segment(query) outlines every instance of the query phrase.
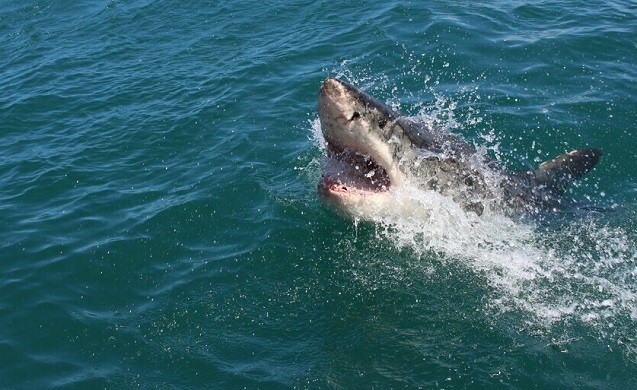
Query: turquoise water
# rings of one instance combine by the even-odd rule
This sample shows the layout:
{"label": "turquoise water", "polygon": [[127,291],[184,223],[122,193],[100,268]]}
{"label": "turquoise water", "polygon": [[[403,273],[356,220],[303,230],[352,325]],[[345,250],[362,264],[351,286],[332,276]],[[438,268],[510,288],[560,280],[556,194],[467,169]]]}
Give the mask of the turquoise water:
{"label": "turquoise water", "polygon": [[[255,388],[627,389],[637,387],[637,168],[633,146],[637,144],[637,5],[633,2],[384,2],[270,1],[191,2],[149,1],[2,1],[0,9],[0,141],[0,389]],[[316,98],[321,81],[328,76],[340,76],[411,115],[435,118],[440,125],[486,147],[487,153],[513,169],[526,168],[572,148],[593,146],[606,152],[598,167],[568,193],[565,208],[537,219],[515,221],[496,215],[478,218],[465,215],[448,202],[415,188],[404,193],[432,211],[431,220],[408,219],[368,223],[345,220],[323,206],[315,193],[323,151],[317,123]]]}

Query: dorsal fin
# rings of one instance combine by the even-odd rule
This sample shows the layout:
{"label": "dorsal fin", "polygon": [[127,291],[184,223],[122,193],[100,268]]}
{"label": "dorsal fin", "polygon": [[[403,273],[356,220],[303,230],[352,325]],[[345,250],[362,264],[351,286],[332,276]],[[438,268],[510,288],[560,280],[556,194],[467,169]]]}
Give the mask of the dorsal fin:
{"label": "dorsal fin", "polygon": [[544,162],[533,172],[537,184],[544,186],[558,194],[563,193],[570,182],[581,177],[591,170],[596,165],[603,154],[601,150],[593,148],[586,148],[572,151]]}

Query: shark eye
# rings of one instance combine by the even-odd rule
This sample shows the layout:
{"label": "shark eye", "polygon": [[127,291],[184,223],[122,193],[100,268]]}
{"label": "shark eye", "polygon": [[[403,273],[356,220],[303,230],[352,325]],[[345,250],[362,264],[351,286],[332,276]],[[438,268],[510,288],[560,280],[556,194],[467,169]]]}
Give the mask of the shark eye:
{"label": "shark eye", "polygon": [[387,123],[387,120],[385,119],[380,119],[378,122],[378,124],[381,129],[385,127]]}
{"label": "shark eye", "polygon": [[354,119],[360,118],[361,115],[360,114],[358,111],[354,111],[350,120],[351,121],[356,120]]}

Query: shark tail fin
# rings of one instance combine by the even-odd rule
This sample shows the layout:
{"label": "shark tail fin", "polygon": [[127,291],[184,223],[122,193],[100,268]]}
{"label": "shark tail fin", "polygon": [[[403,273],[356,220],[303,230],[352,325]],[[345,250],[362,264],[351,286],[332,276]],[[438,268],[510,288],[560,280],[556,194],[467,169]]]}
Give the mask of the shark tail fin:
{"label": "shark tail fin", "polygon": [[601,150],[593,148],[586,148],[574,150],[544,162],[533,172],[537,184],[544,186],[552,191],[560,194],[564,192],[568,184],[574,180],[581,178],[595,166],[603,154]]}

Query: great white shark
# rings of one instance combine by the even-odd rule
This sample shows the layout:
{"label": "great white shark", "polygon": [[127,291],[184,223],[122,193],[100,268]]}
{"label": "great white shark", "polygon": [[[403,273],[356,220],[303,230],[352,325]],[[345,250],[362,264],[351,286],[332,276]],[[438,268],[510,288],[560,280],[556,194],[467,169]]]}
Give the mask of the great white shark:
{"label": "great white shark", "polygon": [[419,188],[435,191],[452,199],[465,210],[480,215],[487,209],[518,215],[558,206],[569,182],[582,177],[598,163],[603,152],[595,148],[577,149],[543,162],[537,169],[517,172],[510,172],[478,151],[462,137],[421,121],[413,120],[353,86],[336,78],[327,78],[321,86],[318,101],[318,113],[327,149],[327,160],[323,165],[322,177],[317,187],[324,201],[346,215],[358,218],[371,218],[378,213],[385,213],[397,203],[396,190],[408,181],[417,183]]}

